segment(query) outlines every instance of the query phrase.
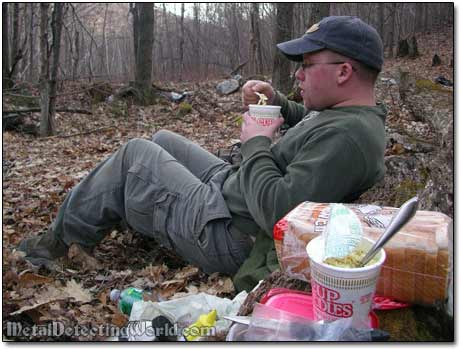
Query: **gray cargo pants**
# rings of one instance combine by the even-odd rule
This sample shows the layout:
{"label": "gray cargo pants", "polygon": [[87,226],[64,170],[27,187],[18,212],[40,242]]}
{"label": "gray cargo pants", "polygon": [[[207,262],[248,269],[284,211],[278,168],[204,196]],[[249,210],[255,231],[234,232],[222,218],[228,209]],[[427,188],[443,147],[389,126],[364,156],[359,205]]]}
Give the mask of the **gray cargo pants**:
{"label": "gray cargo pants", "polygon": [[231,166],[194,143],[179,135],[168,131],[160,131],[153,135],[152,141],[141,139],[133,139],[100,164],[68,194],[49,230],[69,247],[74,242],[86,247],[93,247],[103,239],[111,227],[122,221],[141,233],[154,238],[166,247],[174,250],[188,262],[202,268],[206,273],[219,272],[234,274],[249,254],[253,243],[249,236],[238,232],[232,225],[231,216],[221,192],[222,185],[231,170]]}

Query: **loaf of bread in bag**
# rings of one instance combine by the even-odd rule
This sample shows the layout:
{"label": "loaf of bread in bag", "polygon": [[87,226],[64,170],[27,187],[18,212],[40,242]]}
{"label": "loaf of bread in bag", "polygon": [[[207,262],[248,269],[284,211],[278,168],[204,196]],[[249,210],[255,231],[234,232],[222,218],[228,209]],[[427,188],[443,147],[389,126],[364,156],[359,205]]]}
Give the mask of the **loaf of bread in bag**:
{"label": "loaf of bread in bag", "polygon": [[[381,273],[377,283],[376,294],[411,303],[431,305],[446,299],[448,286],[452,273],[452,234],[453,224],[451,218],[439,212],[423,211],[418,211],[413,219],[396,234],[385,246],[386,259],[381,269]],[[324,203],[304,202],[293,210],[277,223],[274,229],[274,239],[281,268],[292,276],[306,280],[310,280],[310,269],[307,254],[305,249],[308,242],[323,232],[327,229],[330,208],[332,204]],[[397,208],[366,205],[344,204],[355,213],[360,220],[364,236],[376,241],[397,211]]]}

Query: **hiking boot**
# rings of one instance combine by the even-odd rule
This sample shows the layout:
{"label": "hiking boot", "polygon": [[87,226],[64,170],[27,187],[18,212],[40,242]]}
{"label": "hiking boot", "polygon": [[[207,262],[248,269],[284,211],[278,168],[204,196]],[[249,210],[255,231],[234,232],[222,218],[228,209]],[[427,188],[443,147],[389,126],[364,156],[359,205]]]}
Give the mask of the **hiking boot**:
{"label": "hiking boot", "polygon": [[35,237],[22,240],[18,246],[18,250],[26,253],[25,259],[35,266],[44,266],[49,269],[52,270],[56,269],[56,264],[54,260],[60,257],[66,256],[68,248],[61,240],[56,239],[50,231],[48,231]]}

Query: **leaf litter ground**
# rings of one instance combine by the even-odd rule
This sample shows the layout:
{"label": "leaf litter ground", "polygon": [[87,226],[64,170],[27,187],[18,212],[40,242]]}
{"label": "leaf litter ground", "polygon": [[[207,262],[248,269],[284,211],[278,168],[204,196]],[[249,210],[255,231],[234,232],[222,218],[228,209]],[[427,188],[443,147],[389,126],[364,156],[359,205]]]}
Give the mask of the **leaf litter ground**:
{"label": "leaf litter ground", "polygon": [[[231,298],[236,294],[231,280],[227,275],[218,274],[206,275],[197,268],[187,264],[173,252],[160,247],[154,240],[124,227],[115,227],[90,255],[75,245],[70,248],[68,256],[60,260],[60,270],[50,272],[42,268],[38,270],[23,260],[16,247],[23,238],[33,236],[47,227],[55,217],[58,209],[69,190],[74,186],[100,162],[129,140],[135,137],[149,139],[157,130],[168,129],[193,140],[211,152],[230,146],[239,139],[239,127],[235,119],[243,112],[239,92],[225,97],[215,94],[216,80],[200,83],[169,84],[174,91],[194,91],[191,99],[192,111],[183,115],[179,105],[168,101],[145,107],[120,103],[100,103],[92,106],[85,95],[70,94],[58,100],[61,105],[92,108],[93,115],[58,113],[56,119],[59,136],[41,139],[31,135],[9,132],[3,133],[3,328],[4,338],[11,340],[55,341],[106,340],[107,334],[81,334],[72,336],[48,337],[41,335],[33,336],[5,337],[7,322],[19,322],[22,326],[43,325],[57,320],[68,327],[94,327],[99,325],[124,326],[128,320],[108,298],[111,289],[133,286],[151,291],[153,300],[167,300],[201,292]],[[434,137],[429,125],[415,122],[409,112],[398,102],[398,87],[381,82],[377,86],[377,97],[389,106],[387,126],[396,129],[407,129],[428,141]],[[421,57],[415,60],[396,59],[388,60],[381,77],[397,78],[397,67],[405,67],[420,76],[434,79],[440,75],[453,80],[453,69],[446,66],[430,67],[433,50],[423,47]],[[446,63],[453,54],[449,47],[441,55]],[[79,85],[64,86],[63,92],[74,91]],[[3,99],[3,108],[12,107],[7,97]],[[97,129],[101,131],[85,134],[77,134]],[[426,42],[436,40],[433,34]],[[392,154],[394,149],[387,149],[387,154]]]}

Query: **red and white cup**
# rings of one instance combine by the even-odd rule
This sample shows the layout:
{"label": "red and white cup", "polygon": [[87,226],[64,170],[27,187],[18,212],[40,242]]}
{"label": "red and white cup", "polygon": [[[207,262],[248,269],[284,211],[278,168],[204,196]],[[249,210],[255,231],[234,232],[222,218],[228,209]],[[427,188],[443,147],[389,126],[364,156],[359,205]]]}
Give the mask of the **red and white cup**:
{"label": "red and white cup", "polygon": [[[381,267],[385,260],[386,255],[383,249],[377,254],[377,260],[374,264],[358,268],[346,268],[338,267],[323,263],[324,243],[323,238],[320,236],[311,240],[306,247],[307,252],[310,264],[310,269],[314,314],[316,320],[333,320],[347,318],[352,318],[352,326],[356,328],[365,328],[369,327],[369,315]],[[373,241],[363,237],[361,244],[366,251],[372,246]]]}
{"label": "red and white cup", "polygon": [[265,126],[269,126],[273,124],[274,120],[280,117],[281,106],[265,105],[249,104],[249,115],[256,120],[259,125]]}

